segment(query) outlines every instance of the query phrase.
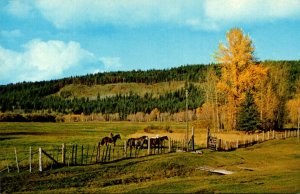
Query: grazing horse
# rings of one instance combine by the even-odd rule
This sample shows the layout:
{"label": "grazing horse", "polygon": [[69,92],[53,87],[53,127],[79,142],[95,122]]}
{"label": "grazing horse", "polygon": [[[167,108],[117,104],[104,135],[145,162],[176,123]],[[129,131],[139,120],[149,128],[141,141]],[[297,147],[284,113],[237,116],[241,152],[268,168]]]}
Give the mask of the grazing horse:
{"label": "grazing horse", "polygon": [[135,138],[129,138],[127,141],[127,147],[130,147],[131,148],[135,146]]}
{"label": "grazing horse", "polygon": [[148,138],[147,136],[143,136],[139,138],[136,138],[135,141],[135,147],[141,149],[139,148],[143,148],[143,145],[146,144],[147,146],[147,142]]}
{"label": "grazing horse", "polygon": [[162,145],[162,144],[164,140],[168,140],[168,136],[164,136],[160,137],[150,138],[150,146],[151,146],[155,148],[157,146]]}
{"label": "grazing horse", "polygon": [[101,145],[102,147],[105,143],[107,147],[108,143],[113,143],[115,147],[115,144],[117,140],[117,139],[121,139],[120,135],[118,134],[114,136],[111,132],[111,137],[104,137],[101,141]]}
{"label": "grazing horse", "polygon": [[141,136],[143,137],[135,138],[129,138],[127,141],[127,146],[130,147],[131,150],[133,146],[134,147],[137,149],[140,148],[143,148],[143,145],[146,144],[147,144],[147,138],[149,137],[145,136]]}

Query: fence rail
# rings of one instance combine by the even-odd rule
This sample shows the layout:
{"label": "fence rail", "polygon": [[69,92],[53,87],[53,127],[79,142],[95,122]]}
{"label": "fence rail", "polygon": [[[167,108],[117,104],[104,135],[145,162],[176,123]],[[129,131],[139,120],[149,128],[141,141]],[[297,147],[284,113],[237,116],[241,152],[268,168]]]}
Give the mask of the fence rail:
{"label": "fence rail", "polygon": [[150,142],[147,146],[141,148],[131,147],[127,147],[126,141],[116,144],[115,146],[111,145],[100,146],[100,142],[94,145],[63,144],[59,145],[47,145],[35,147],[30,146],[22,149],[14,147],[14,151],[12,154],[11,149],[6,148],[8,153],[4,157],[0,158],[1,164],[0,169],[0,173],[8,172],[6,173],[25,171],[31,172],[36,171],[41,171],[63,166],[72,166],[87,165],[112,162],[128,158],[143,157],[143,156],[168,153],[186,149],[186,145],[184,140],[177,140],[168,138],[170,139],[163,142],[163,143],[156,146],[149,146]]}
{"label": "fence rail", "polygon": [[271,131],[263,132],[259,134],[254,134],[244,135],[242,139],[236,139],[236,141],[229,141],[219,138],[208,133],[207,140],[207,148],[208,148],[214,151],[228,151],[233,150],[239,148],[244,148],[273,139],[284,139],[292,137],[298,137],[299,139],[299,130],[287,130],[279,132],[275,132],[274,130]]}
{"label": "fence rail", "polygon": [[[129,158],[141,157],[149,155],[170,153],[171,152],[193,150],[194,144],[194,138],[193,134],[192,137],[187,143],[185,139],[172,139],[170,138],[159,145],[155,146],[150,146],[150,140],[147,146],[137,148],[135,147],[127,147],[126,141],[120,142],[114,146],[113,145],[103,146],[99,143],[92,145],[65,144],[57,145],[31,146],[19,148],[21,147],[7,147],[3,148],[5,154],[0,156],[0,173],[7,173],[25,171],[30,172],[46,170],[62,166],[72,166],[98,164],[111,162]],[[273,139],[285,139],[291,137],[299,137],[299,130],[293,130],[289,131],[285,131],[281,132],[269,131],[265,133],[250,135],[245,135],[242,139],[238,139],[235,141],[228,141],[215,137],[208,130],[207,143],[207,148],[217,151],[228,151],[240,148],[245,148],[253,145],[259,143]]]}

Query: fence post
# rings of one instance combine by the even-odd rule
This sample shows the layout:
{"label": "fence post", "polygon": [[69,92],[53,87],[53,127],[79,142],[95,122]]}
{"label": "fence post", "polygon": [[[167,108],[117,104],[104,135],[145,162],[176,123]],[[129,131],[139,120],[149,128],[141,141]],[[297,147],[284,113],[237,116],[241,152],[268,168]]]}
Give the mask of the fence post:
{"label": "fence post", "polygon": [[89,144],[87,147],[86,160],[86,165],[88,162],[88,158],[89,148]]}
{"label": "fence post", "polygon": [[194,135],[194,127],[192,127],[192,151],[196,150],[195,149]]}
{"label": "fence post", "polygon": [[65,143],[63,143],[62,146],[62,164],[65,165],[65,152],[66,148],[65,147]]}
{"label": "fence post", "polygon": [[42,172],[42,148],[39,148],[39,171]]}
{"label": "fence post", "polygon": [[150,137],[148,135],[148,155],[150,155],[151,148],[150,141]]}
{"label": "fence post", "polygon": [[71,164],[74,164],[74,151],[75,147],[73,143],[72,146],[72,155]]}
{"label": "fence post", "polygon": [[97,150],[96,159],[96,163],[100,162],[100,148],[101,150],[100,146],[100,142],[98,142]]}
{"label": "fence post", "polygon": [[206,148],[210,147],[209,146],[210,130],[208,126],[207,128],[207,137],[206,141],[207,139],[206,144]]}
{"label": "fence post", "polygon": [[95,145],[93,148],[93,150],[91,156],[90,164],[91,162],[92,164],[92,160],[95,149]]}
{"label": "fence post", "polygon": [[219,151],[220,150],[222,149],[222,140],[220,139],[218,139],[218,147],[217,145]]}
{"label": "fence post", "polygon": [[75,146],[75,165],[77,165],[77,143]]}
{"label": "fence post", "polygon": [[16,146],[14,149],[15,153],[16,165],[18,173],[19,173],[19,167],[18,160]]}
{"label": "fence post", "polygon": [[171,138],[169,138],[168,147],[169,145],[169,152],[171,152]]}
{"label": "fence post", "polygon": [[267,140],[271,139],[270,138],[270,131],[268,131],[267,134]]}
{"label": "fence post", "polygon": [[127,158],[127,144],[125,140],[124,143],[124,158]]}
{"label": "fence post", "polygon": [[272,133],[273,138],[271,139],[275,139],[275,131],[273,129],[273,135]]}
{"label": "fence post", "polygon": [[259,138],[258,133],[256,137],[256,142],[259,143]]}
{"label": "fence post", "polygon": [[285,140],[287,137],[287,131],[285,129]]}
{"label": "fence post", "polygon": [[236,147],[237,148],[239,148],[239,140],[237,138]]}
{"label": "fence post", "polygon": [[32,149],[30,145],[29,152],[29,171],[31,174],[32,170]]}
{"label": "fence post", "polygon": [[265,141],[265,132],[263,131],[262,143],[263,142]]}

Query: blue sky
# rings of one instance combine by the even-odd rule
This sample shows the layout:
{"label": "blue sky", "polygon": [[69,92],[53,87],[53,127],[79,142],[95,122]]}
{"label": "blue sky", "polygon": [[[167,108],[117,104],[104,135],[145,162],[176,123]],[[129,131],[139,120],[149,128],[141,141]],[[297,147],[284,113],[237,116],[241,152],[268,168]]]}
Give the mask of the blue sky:
{"label": "blue sky", "polygon": [[300,0],[161,0],[22,0],[1,0],[0,5],[0,84],[17,83],[15,82],[48,80],[90,73],[109,71],[141,69],[161,69],[180,66],[187,64],[207,64],[213,62],[212,54],[216,51],[219,43],[226,41],[225,34],[231,27],[239,27],[252,38],[256,50],[254,55],[261,60],[300,60]]}

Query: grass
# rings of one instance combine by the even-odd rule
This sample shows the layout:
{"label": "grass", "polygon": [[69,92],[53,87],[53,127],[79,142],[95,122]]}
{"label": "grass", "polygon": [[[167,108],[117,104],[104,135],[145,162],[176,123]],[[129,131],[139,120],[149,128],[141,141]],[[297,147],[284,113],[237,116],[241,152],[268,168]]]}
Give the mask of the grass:
{"label": "grass", "polygon": [[[89,193],[125,192],[136,193],[158,193],[209,192],[230,192],[239,193],[244,192],[267,193],[295,193],[300,192],[300,143],[298,138],[290,138],[283,140],[273,140],[231,152],[212,152],[204,149],[204,154],[200,155],[191,153],[173,153],[161,155],[154,155],[138,158],[121,160],[117,162],[104,164],[66,167],[49,170],[40,173],[35,171],[31,174],[22,169],[19,175],[16,171],[9,173],[0,173],[0,193],[26,192],[31,193],[76,193],[80,192]],[[97,142],[104,135],[108,135],[111,130],[115,133],[120,133],[122,137],[126,138],[140,134],[144,128],[150,125],[159,125],[159,123],[137,123],[121,122],[119,123],[0,123],[1,148],[0,153],[6,148],[17,145],[28,146],[33,144],[54,144],[74,142],[89,143]],[[198,169],[204,166],[220,169],[231,170],[235,174],[221,176]],[[169,134],[183,134],[185,123],[167,123],[174,132]],[[205,130],[197,129],[196,134],[205,133]]]}
{"label": "grass", "polygon": [[[242,149],[232,152],[211,152],[205,149],[203,155],[198,155],[190,153],[174,153],[162,155],[156,155],[140,158],[124,160],[118,162],[100,165],[83,166],[57,169],[41,173],[37,173],[5,174],[2,178],[2,192],[6,193],[17,192],[66,193],[75,193],[79,192],[92,193],[110,192],[151,193],[159,193],[208,192],[228,192],[240,193],[245,192],[264,193],[269,192],[276,193],[299,192],[300,188],[299,184],[300,180],[300,168],[299,164],[300,160],[299,141],[296,137],[284,140],[274,140],[259,144],[247,149]],[[201,166],[207,166],[234,171],[235,173],[231,175],[219,175],[197,169]],[[244,170],[246,169],[251,169],[254,171]]]}

